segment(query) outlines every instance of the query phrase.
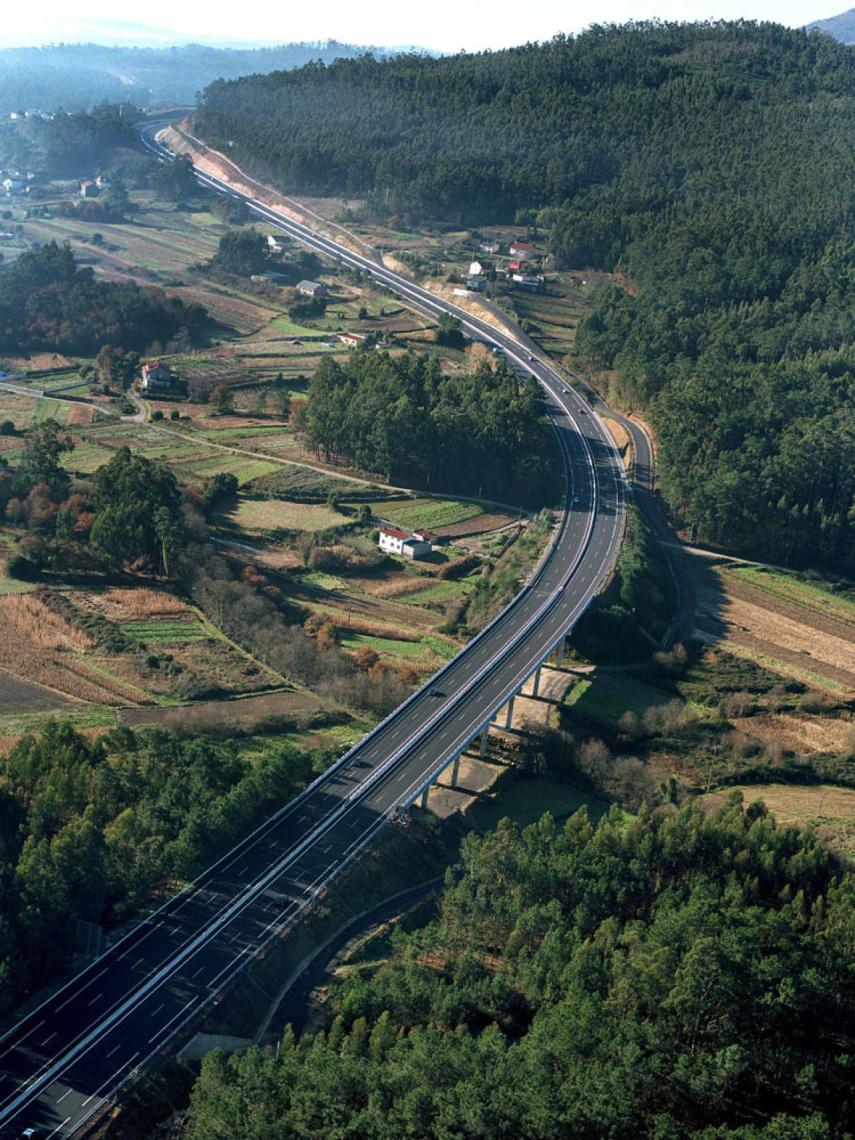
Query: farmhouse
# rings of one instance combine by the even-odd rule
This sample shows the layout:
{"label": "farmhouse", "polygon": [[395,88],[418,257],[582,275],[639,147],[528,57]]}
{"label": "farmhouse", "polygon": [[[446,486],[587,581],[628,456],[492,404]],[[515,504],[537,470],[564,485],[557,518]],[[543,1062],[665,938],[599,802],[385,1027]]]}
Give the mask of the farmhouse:
{"label": "farmhouse", "polygon": [[23,189],[24,185],[23,181],[16,178],[8,177],[3,180],[2,185],[5,191],[9,194],[17,192]]}
{"label": "farmhouse", "polygon": [[169,367],[157,361],[143,365],[141,371],[142,378],[140,388],[143,393],[172,392],[178,383],[178,379]]}
{"label": "farmhouse", "polygon": [[411,532],[392,527],[385,527],[380,529],[378,543],[381,550],[388,553],[401,555],[417,560],[422,558],[431,553],[432,549],[431,535],[425,531],[419,531]]}
{"label": "farmhouse", "polygon": [[80,198],[92,198],[97,196],[100,192],[100,188],[96,181],[92,180],[88,180],[80,183],[79,194]]}
{"label": "farmhouse", "polygon": [[515,241],[510,244],[509,249],[510,255],[522,262],[529,260],[533,256],[534,252],[532,244],[520,241]]}
{"label": "farmhouse", "polygon": [[278,235],[270,234],[267,237],[267,245],[270,252],[280,254],[285,252],[287,242]]}
{"label": "farmhouse", "polygon": [[316,297],[325,296],[327,293],[327,287],[321,283],[307,280],[301,280],[296,286],[296,290],[301,294],[311,297]]}
{"label": "farmhouse", "polygon": [[355,332],[345,332],[338,335],[338,338],[341,343],[354,347],[363,344],[366,339],[366,334],[363,334]]}

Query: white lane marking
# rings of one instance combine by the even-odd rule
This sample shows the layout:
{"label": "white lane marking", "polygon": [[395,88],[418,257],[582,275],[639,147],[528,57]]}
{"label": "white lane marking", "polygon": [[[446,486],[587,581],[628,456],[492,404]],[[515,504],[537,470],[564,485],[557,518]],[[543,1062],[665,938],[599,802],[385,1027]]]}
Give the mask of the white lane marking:
{"label": "white lane marking", "polygon": [[52,1137],[56,1136],[65,1125],[71,1120],[71,1116],[69,1116],[49,1134],[47,1140],[51,1140]]}
{"label": "white lane marking", "polygon": [[59,1012],[69,1004],[98,979],[108,972],[106,968],[96,975],[79,990],[74,993],[60,1005],[56,1007],[56,1012]]}
{"label": "white lane marking", "polygon": [[161,1034],[192,1005],[199,1000],[199,995],[194,995],[184,1006],[149,1039],[149,1044],[157,1037]]}

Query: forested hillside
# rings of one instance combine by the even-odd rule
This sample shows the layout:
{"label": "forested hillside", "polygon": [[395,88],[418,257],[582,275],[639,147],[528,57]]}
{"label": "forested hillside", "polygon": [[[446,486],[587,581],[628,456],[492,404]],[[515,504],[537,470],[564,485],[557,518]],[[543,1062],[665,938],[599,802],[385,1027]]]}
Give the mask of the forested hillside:
{"label": "forested hillside", "polygon": [[41,47],[11,48],[0,51],[0,113],[32,108],[51,112],[59,107],[69,110],[85,110],[102,101],[119,102],[130,97],[141,104],[172,101],[191,104],[199,91],[218,76],[227,78],[301,66],[311,60],[330,61],[362,54],[367,48],[330,41],[323,43],[296,43],[256,49],[217,48],[200,44],[188,44],[165,47],[124,47],[85,43],[60,43]]}
{"label": "forested hillside", "polygon": [[388,961],[374,974],[358,968],[332,997],[338,1016],[326,1037],[286,1038],[275,1054],[255,1049],[226,1061],[219,1052],[207,1055],[193,1097],[187,1140],[254,1140],[273,1135],[301,1138],[396,1140],[400,1137],[489,1137],[493,1140],[583,1140],[698,1137],[704,1140],[826,1140],[852,1133],[853,1117],[851,1075],[855,877],[839,870],[814,837],[775,825],[759,804],[744,812],[738,798],[712,818],[689,806],[674,815],[625,819],[616,807],[594,830],[581,812],[560,829],[549,816],[521,833],[507,819],[492,833],[464,841],[462,874],[449,877],[436,922],[393,941]]}
{"label": "forested hillside", "polygon": [[550,227],[554,264],[626,269],[640,291],[606,290],[579,341],[591,367],[619,369],[623,402],[647,408],[662,437],[663,485],[670,503],[702,537],[783,562],[818,562],[842,570],[855,570],[855,298],[851,283],[855,274],[855,149],[850,138],[855,109],[855,56],[828,37],[771,25],[740,24],[597,27],[582,35],[501,52],[440,59],[353,60],[213,84],[204,95],[198,131],[217,145],[234,139],[234,157],[290,191],[364,196],[378,214],[472,225],[522,216]]}

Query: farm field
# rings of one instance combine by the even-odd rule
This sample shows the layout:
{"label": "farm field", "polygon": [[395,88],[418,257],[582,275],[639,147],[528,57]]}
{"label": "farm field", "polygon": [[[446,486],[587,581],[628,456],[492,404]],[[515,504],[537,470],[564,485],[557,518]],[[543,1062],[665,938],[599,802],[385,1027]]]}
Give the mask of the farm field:
{"label": "farm field", "polygon": [[698,599],[697,636],[708,643],[719,644],[730,652],[815,688],[840,696],[855,693],[855,604],[852,599],[793,576],[766,568],[711,562],[700,556],[687,555]]}
{"label": "farm field", "polygon": [[227,505],[217,513],[216,520],[219,524],[251,534],[260,535],[282,530],[295,531],[315,531],[342,525],[346,520],[342,515],[323,505],[291,502],[278,499],[255,500],[241,496],[234,502]]}
{"label": "farm field", "polygon": [[[178,704],[209,696],[256,692],[285,684],[282,676],[256,663],[193,610],[168,593],[149,589],[41,590],[36,593],[0,596],[0,664],[1,676],[56,691],[56,708],[72,700],[109,707]],[[54,706],[37,703],[31,707],[22,688],[20,712]],[[0,712],[14,712],[16,705],[0,703]]]}

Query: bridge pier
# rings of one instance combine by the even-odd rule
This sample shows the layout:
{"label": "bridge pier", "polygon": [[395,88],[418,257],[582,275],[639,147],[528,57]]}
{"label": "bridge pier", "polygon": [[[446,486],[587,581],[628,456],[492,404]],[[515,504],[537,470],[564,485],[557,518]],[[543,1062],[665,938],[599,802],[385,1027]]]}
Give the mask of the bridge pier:
{"label": "bridge pier", "polygon": [[420,798],[419,805],[421,808],[426,810],[428,805],[428,800],[430,789],[432,785],[427,785],[423,791]]}
{"label": "bridge pier", "polygon": [[507,705],[507,710],[505,728],[512,728],[512,720],[516,695],[513,695]]}
{"label": "bridge pier", "polygon": [[462,754],[458,753],[453,761],[451,773],[451,787],[455,789],[458,785],[459,768]]}
{"label": "bridge pier", "polygon": [[541,677],[541,672],[542,666],[538,666],[533,676],[531,697],[539,697],[539,692]]}
{"label": "bridge pier", "polygon": [[566,637],[563,634],[556,647],[556,668],[560,670],[563,666],[566,642]]}
{"label": "bridge pier", "polygon": [[479,754],[482,759],[488,755],[489,747],[489,725],[485,725],[481,731],[480,738],[480,745]]}

